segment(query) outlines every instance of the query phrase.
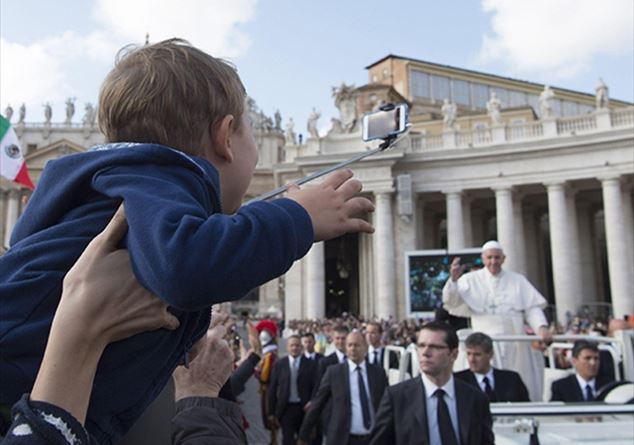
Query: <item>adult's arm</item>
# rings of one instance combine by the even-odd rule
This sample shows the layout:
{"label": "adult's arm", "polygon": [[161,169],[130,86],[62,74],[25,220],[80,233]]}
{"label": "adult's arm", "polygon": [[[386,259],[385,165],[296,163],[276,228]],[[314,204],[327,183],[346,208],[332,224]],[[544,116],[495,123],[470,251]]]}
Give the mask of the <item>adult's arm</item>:
{"label": "adult's arm", "polygon": [[176,401],[176,413],[171,423],[172,431],[172,445],[224,445],[247,444],[247,439],[244,431],[240,407],[234,402],[215,397],[187,397]]}
{"label": "adult's arm", "polygon": [[237,397],[239,395],[245,390],[246,383],[253,374],[255,369],[261,358],[257,353],[251,352],[232,374],[230,378],[230,383],[233,395]]}
{"label": "adult's arm", "polygon": [[468,291],[467,285],[464,280],[456,282],[451,279],[448,279],[443,288],[442,295],[443,307],[451,314],[455,316],[468,317],[472,316],[472,312],[461,296],[461,292]]}
{"label": "adult's arm", "polygon": [[490,405],[488,400],[483,396],[480,400],[480,406],[479,410],[480,414],[477,419],[481,426],[481,438],[479,443],[483,445],[494,445],[495,441],[495,437],[493,431],[492,422],[492,418],[490,410]]}

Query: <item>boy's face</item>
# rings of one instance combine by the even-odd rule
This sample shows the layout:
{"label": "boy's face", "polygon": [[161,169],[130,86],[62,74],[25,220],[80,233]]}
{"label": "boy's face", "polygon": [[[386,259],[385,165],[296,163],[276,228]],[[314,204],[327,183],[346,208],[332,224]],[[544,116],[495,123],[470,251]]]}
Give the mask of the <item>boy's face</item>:
{"label": "boy's face", "polygon": [[235,213],[240,206],[250,183],[258,160],[258,150],[252,134],[251,124],[246,109],[241,118],[239,130],[232,132],[230,136],[233,155],[233,161],[225,166],[220,174],[221,186],[221,193],[224,213]]}

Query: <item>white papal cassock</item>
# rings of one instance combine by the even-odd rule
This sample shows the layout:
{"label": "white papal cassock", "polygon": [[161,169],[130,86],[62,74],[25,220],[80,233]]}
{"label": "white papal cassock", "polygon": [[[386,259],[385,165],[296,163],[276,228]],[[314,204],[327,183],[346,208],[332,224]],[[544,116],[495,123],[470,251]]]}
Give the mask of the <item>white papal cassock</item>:
{"label": "white papal cassock", "polygon": [[[546,306],[547,302],[525,277],[517,273],[503,270],[495,276],[484,268],[477,271],[465,274],[455,282],[449,279],[443,290],[443,303],[447,311],[453,315],[471,318],[471,326],[473,330],[492,336],[499,335],[525,335],[525,322],[537,333],[541,326],[549,326],[542,309]],[[532,350],[529,342],[503,342],[496,351],[501,368],[518,371],[528,388],[531,400],[536,401],[542,400],[544,363],[542,354]]]}

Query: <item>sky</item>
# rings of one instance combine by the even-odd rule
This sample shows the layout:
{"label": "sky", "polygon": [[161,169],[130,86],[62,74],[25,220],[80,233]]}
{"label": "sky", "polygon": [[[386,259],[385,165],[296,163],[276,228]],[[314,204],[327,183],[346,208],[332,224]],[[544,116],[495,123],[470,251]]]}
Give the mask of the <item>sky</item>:
{"label": "sky", "polygon": [[53,108],[53,122],[63,122],[66,98],[76,98],[75,122],[80,122],[86,102],[96,103],[101,82],[112,67],[117,50],[128,43],[143,44],[147,32],[150,42],[179,36],[213,55],[233,61],[248,91],[261,110],[271,116],[279,109],[285,122],[293,116],[296,132],[306,134],[306,122],[313,107],[320,111],[319,132],[325,135],[333,117],[339,117],[331,96],[332,88],[344,82],[358,86],[368,83],[365,67],[391,54],[575,90],[593,94],[599,76],[608,84],[611,98],[634,102],[634,2],[630,0],[395,0],[390,2],[371,0],[179,0],[59,0],[55,2],[39,0],[0,1],[0,114],[11,104],[15,111],[25,102],[27,122],[43,122],[43,104],[49,102]]}

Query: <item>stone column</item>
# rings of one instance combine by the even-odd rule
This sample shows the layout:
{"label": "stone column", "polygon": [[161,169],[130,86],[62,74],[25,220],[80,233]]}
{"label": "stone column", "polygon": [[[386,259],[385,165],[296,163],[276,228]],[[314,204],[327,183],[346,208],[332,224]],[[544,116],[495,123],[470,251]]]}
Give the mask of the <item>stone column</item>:
{"label": "stone column", "polygon": [[526,254],[526,233],[524,227],[522,196],[517,194],[513,203],[513,218],[515,229],[514,243],[516,251],[515,267],[516,267],[515,271],[525,276],[527,275]]}
{"label": "stone column", "polygon": [[14,189],[8,190],[8,197],[7,210],[5,222],[5,230],[4,245],[7,249],[10,244],[10,240],[13,229],[17,221],[19,214],[19,191]]}
{"label": "stone column", "polygon": [[506,257],[504,265],[504,269],[515,271],[517,270],[517,252],[515,246],[515,226],[513,208],[513,202],[512,191],[510,187],[495,188],[496,204],[496,210],[497,230],[498,240],[502,245]]}
{"label": "stone column", "polygon": [[522,217],[525,237],[524,236],[525,256],[525,269],[526,277],[534,286],[539,288],[539,264],[543,264],[543,261],[538,260],[537,238],[537,219],[535,214],[536,210],[533,205],[527,205],[524,210]]}
{"label": "stone column", "polygon": [[623,207],[623,200],[620,181],[618,177],[601,178],[602,185],[606,236],[610,285],[614,316],[620,318],[627,314],[634,314],[634,304],[632,284],[631,262],[627,261],[630,256],[629,249],[633,248],[626,243],[630,236],[626,231],[625,222],[626,216]]}
{"label": "stone column", "polygon": [[549,221],[551,245],[552,267],[558,321],[565,326],[567,312],[575,314],[578,306],[577,297],[574,293],[574,288],[572,266],[572,259],[569,254],[571,251],[569,229],[568,207],[566,201],[566,191],[563,183],[547,184],[548,196]]}
{"label": "stone column", "polygon": [[396,316],[395,287],[394,235],[393,233],[392,210],[392,194],[388,192],[376,193],[374,219],[375,217],[375,231],[373,238],[375,247],[374,252],[375,263],[376,291],[376,315],[381,318],[387,319],[390,315]]}
{"label": "stone column", "polygon": [[598,288],[596,277],[594,243],[595,235],[593,229],[594,216],[589,202],[580,202],[577,213],[578,217],[578,231],[579,247],[578,251],[581,270],[581,301],[585,303],[599,302]]}
{"label": "stone column", "polygon": [[463,203],[463,221],[464,243],[464,247],[475,247],[473,239],[473,228],[472,224],[471,203],[471,198],[467,195],[463,193],[462,205]]}
{"label": "stone column", "polygon": [[299,319],[304,318],[304,312],[302,307],[302,303],[304,299],[304,292],[302,282],[303,280],[304,259],[301,259],[294,262],[290,269],[286,273],[284,276],[284,315],[286,320]]}
{"label": "stone column", "polygon": [[581,263],[579,255],[579,240],[578,223],[575,194],[576,196],[576,191],[568,187],[566,191],[566,200],[568,219],[568,232],[570,249],[568,253],[571,262],[570,266],[572,293],[577,296],[577,305],[581,305],[583,292],[582,290]]}
{"label": "stone column", "polygon": [[447,236],[448,250],[455,250],[465,248],[465,236],[463,222],[464,224],[463,214],[462,193],[459,191],[451,191],[446,193],[447,223]]}
{"label": "stone column", "polygon": [[325,277],[324,242],[318,242],[312,246],[305,258],[306,264],[306,297],[304,309],[304,317],[314,319],[325,317]]}

